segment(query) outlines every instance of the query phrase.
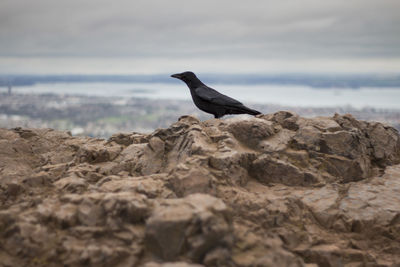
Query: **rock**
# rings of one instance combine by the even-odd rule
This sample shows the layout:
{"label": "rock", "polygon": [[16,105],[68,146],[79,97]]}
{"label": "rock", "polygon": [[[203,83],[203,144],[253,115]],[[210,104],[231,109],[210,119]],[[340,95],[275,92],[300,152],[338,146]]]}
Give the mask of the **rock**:
{"label": "rock", "polygon": [[371,140],[371,144],[373,148],[373,154],[376,160],[380,161],[385,159],[389,161],[389,164],[399,163],[398,154],[398,149],[400,140],[399,139],[398,132],[393,128],[388,126],[386,127],[379,123],[372,123],[368,129],[367,133]]}
{"label": "rock", "polygon": [[211,177],[212,177],[211,173],[202,168],[194,168],[182,167],[177,169],[172,176],[169,181],[169,187],[174,191],[177,196],[181,197],[189,195],[195,193],[215,193],[213,189],[213,183]]}
{"label": "rock", "polygon": [[320,147],[322,132],[313,126],[306,126],[301,128],[296,132],[296,133],[292,140],[293,146],[294,148],[299,150],[303,149],[309,151],[314,151],[318,152],[320,151]]}
{"label": "rock", "polygon": [[158,257],[164,260],[170,261],[178,259],[182,255],[186,255],[195,262],[202,262],[207,253],[218,247],[230,249],[233,239],[231,231],[232,224],[229,210],[222,201],[208,195],[198,194],[193,194],[181,199],[173,199],[167,200],[157,203],[152,215],[146,223],[146,247]]}
{"label": "rock", "polygon": [[325,227],[330,228],[333,224],[337,218],[339,212],[336,207],[337,203],[339,199],[339,194],[338,190],[333,186],[329,185],[324,187],[316,189],[307,190],[301,194],[301,199],[302,203],[310,209],[311,213],[317,221],[317,222]]}
{"label": "rock", "polygon": [[149,176],[133,177],[128,177],[112,176],[106,177],[98,182],[97,185],[100,191],[105,192],[133,192],[140,193],[145,195],[149,198],[158,198],[156,197],[167,198],[176,197],[175,193],[169,189],[165,183],[163,175],[154,174]]}
{"label": "rock", "polygon": [[233,121],[233,123],[230,123],[227,129],[230,133],[232,133],[235,138],[248,147],[257,149],[260,141],[261,141],[274,134],[274,130],[273,123],[269,121],[261,119],[255,118],[251,120],[245,120]]}
{"label": "rock", "polygon": [[343,266],[344,262],[339,251],[340,250],[337,246],[333,245],[318,245],[311,248],[308,248],[305,250],[298,253],[302,253],[304,258],[305,258],[306,262],[313,262],[318,264],[318,266],[328,266],[326,267]]}
{"label": "rock", "polygon": [[65,204],[67,205],[62,205],[59,209],[55,210],[54,215],[54,219],[58,226],[62,228],[65,228],[72,227],[78,224],[78,208],[76,205],[70,204]]}
{"label": "rock", "polygon": [[154,262],[148,262],[150,263],[146,263],[143,267],[200,267],[204,265],[195,264],[192,264],[184,262],[175,262],[161,263],[161,264]]}
{"label": "rock", "polygon": [[102,162],[111,161],[117,157],[120,152],[121,148],[117,146],[112,146],[108,147],[105,141],[102,140],[98,142],[95,142],[98,140],[94,140],[94,142],[92,142],[81,147],[80,148],[75,156],[77,161],[80,163],[86,162],[93,163],[97,163]]}
{"label": "rock", "polygon": [[59,179],[54,185],[61,190],[66,191],[73,193],[76,193],[84,191],[87,188],[88,184],[84,179],[77,177],[74,175]]}
{"label": "rock", "polygon": [[72,137],[69,133],[45,129],[0,129],[0,262],[6,266],[233,266],[393,266],[400,263],[400,136],[394,128],[380,123],[360,121],[348,114],[329,117],[303,118],[289,111],[281,111],[273,114],[201,121],[191,116],[184,116],[166,129],[159,129],[150,134],[118,133],[106,140],[84,137]]}
{"label": "rock", "polygon": [[40,186],[44,186],[50,184],[51,181],[49,180],[51,179],[48,173],[41,171],[43,172],[36,173],[31,176],[30,176],[23,180],[23,183],[27,184],[29,186],[33,187]]}
{"label": "rock", "polygon": [[24,187],[21,185],[17,183],[9,183],[5,185],[5,189],[4,191],[7,197],[13,198],[17,197],[20,193],[24,191]]}
{"label": "rock", "polygon": [[312,173],[304,172],[297,167],[288,162],[271,157],[268,155],[263,155],[257,159],[253,162],[251,167],[250,172],[256,179],[263,183],[269,184],[270,183],[281,183],[287,185],[307,185],[315,183],[319,180],[315,177]]}
{"label": "rock", "polygon": [[268,138],[263,141],[261,141],[260,146],[261,150],[268,153],[279,152],[284,152],[287,148],[289,145],[289,143],[292,139],[295,134],[294,132],[286,129],[282,129],[274,135]]}
{"label": "rock", "polygon": [[373,179],[368,183],[362,183],[352,184],[349,188],[345,197],[341,200],[339,208],[347,225],[349,231],[362,232],[373,235],[380,233],[386,229],[393,233],[395,239],[400,240],[400,233],[395,232],[400,222],[400,207],[398,204],[400,201],[400,172],[400,165],[388,168],[387,172],[381,177],[377,177]]}
{"label": "rock", "polygon": [[117,134],[112,135],[108,140],[109,143],[114,142],[121,145],[128,146],[132,144],[136,144],[145,143],[147,142],[147,136],[139,133],[125,134],[121,133],[117,133]]}

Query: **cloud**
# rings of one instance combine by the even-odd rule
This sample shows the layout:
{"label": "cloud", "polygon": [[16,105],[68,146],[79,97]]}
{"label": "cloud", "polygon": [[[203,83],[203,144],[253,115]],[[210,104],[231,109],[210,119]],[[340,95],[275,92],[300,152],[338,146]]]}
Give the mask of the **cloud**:
{"label": "cloud", "polygon": [[245,2],[222,1],[154,0],[117,1],[95,0],[43,0],[29,1],[1,0],[0,5],[0,57],[49,57],[136,58],[141,60],[147,58],[181,59],[198,58],[213,60],[299,60],[335,60],[339,59],[376,60],[400,58],[400,17],[398,13],[400,2],[396,0],[376,0],[328,1],[311,0],[291,1],[287,0],[273,1],[250,0]]}

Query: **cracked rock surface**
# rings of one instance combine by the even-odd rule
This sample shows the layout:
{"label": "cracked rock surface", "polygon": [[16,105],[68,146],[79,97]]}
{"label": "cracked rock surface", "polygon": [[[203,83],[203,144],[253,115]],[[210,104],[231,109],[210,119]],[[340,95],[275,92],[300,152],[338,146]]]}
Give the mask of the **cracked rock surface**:
{"label": "cracked rock surface", "polygon": [[0,129],[0,266],[144,266],[148,267],[197,266],[396,266],[400,264],[400,135],[393,127],[375,122],[358,121],[350,115],[335,115],[331,117],[303,118],[291,112],[283,111],[274,114],[202,121],[185,115],[167,129],[159,129],[148,135],[136,133],[116,134],[107,140],[84,137],[72,137],[68,133],[46,129]]}

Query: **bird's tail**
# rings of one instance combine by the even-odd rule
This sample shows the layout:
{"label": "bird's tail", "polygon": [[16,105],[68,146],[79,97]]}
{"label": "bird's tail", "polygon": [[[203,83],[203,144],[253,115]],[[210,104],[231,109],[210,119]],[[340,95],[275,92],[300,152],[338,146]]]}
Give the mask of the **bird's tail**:
{"label": "bird's tail", "polygon": [[232,114],[244,114],[255,115],[253,116],[257,115],[262,114],[262,113],[256,110],[252,109],[249,108],[243,105],[239,107],[235,107],[232,111]]}
{"label": "bird's tail", "polygon": [[258,115],[262,113],[256,110],[252,109],[246,107],[246,110],[247,114],[253,115],[255,115],[253,116]]}

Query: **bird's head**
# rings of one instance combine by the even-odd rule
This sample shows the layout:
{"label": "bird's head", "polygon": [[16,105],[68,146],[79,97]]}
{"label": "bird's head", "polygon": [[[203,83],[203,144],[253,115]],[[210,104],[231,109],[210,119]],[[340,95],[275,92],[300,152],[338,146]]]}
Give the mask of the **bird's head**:
{"label": "bird's head", "polygon": [[171,75],[171,77],[179,79],[186,83],[187,83],[195,79],[197,79],[196,75],[192,72],[188,71],[185,72]]}

